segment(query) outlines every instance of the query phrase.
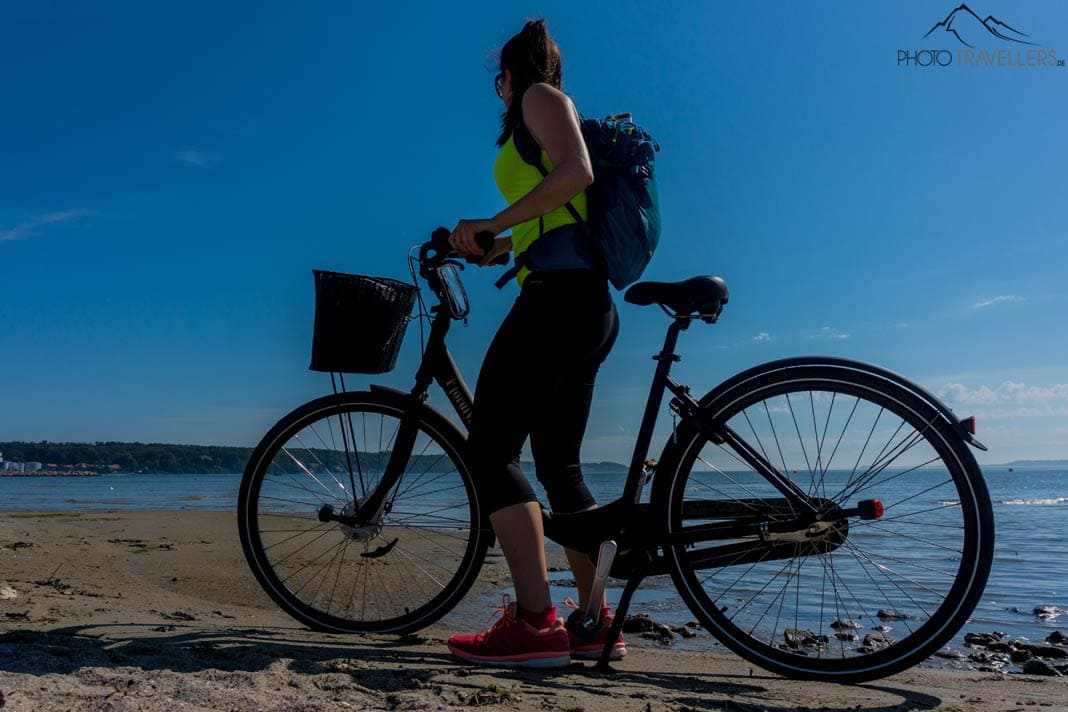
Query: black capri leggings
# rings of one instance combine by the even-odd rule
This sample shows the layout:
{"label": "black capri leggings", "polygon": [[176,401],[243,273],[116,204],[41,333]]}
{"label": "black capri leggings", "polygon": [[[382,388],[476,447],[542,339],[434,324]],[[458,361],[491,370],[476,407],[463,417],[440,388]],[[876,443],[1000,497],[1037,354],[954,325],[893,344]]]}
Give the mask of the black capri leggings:
{"label": "black capri leggings", "polygon": [[588,418],[596,373],[618,336],[618,317],[604,276],[589,270],[535,272],[525,279],[521,293],[497,332],[485,356],[476,387],[473,418],[468,441],[473,474],[481,500],[490,513],[510,505],[536,501],[536,495],[519,466],[520,451],[529,435],[537,478],[545,488],[552,511],[563,513],[581,511],[596,503],[584,482],[580,465],[580,448]]}

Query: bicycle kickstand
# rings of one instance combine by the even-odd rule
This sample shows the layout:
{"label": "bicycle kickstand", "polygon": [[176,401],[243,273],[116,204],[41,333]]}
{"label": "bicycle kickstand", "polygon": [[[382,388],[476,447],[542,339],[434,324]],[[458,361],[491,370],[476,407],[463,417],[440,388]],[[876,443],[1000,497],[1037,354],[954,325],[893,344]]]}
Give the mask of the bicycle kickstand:
{"label": "bicycle kickstand", "polygon": [[628,579],[616,609],[612,626],[606,639],[605,645],[598,660],[593,669],[598,672],[615,672],[609,663],[614,644],[619,637],[626,619],[630,603],[633,595],[645,577],[652,561],[647,552],[641,554],[643,560],[641,565],[636,568]]}

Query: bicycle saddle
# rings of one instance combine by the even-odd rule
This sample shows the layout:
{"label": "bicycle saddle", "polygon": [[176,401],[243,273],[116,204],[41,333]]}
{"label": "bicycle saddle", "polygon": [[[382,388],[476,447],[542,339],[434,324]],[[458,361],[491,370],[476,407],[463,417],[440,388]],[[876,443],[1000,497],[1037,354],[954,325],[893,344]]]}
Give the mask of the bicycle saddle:
{"label": "bicycle saddle", "polygon": [[710,323],[715,321],[724,306],[729,300],[729,293],[723,278],[705,275],[676,282],[639,282],[630,287],[625,293],[624,298],[626,302],[641,306],[658,304],[680,316],[696,315]]}

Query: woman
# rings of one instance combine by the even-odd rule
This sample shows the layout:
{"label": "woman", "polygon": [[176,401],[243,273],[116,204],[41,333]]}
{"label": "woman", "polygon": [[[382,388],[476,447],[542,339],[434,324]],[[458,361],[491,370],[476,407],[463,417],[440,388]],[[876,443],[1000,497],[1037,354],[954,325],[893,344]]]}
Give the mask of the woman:
{"label": "woman", "polygon": [[[544,486],[553,512],[571,513],[597,506],[581,475],[579,452],[588,417],[595,375],[618,334],[618,320],[605,277],[588,255],[589,247],[566,206],[569,201],[583,219],[587,218],[586,188],[594,179],[575,106],[561,90],[562,65],[559,49],[549,35],[544,20],[530,21],[503,46],[495,85],[505,107],[493,175],[509,206],[491,219],[460,220],[450,237],[451,245],[464,255],[484,255],[474,237],[485,230],[496,236],[511,227],[511,236],[499,236],[481,261],[483,267],[505,252],[514,252],[520,294],[489,347],[477,382],[469,441],[473,472],[513,579],[517,601],[510,603],[506,595],[502,618],[486,633],[454,636],[449,642],[450,651],[469,662],[535,667],[568,665],[571,657],[597,657],[604,644],[608,625],[592,642],[570,633],[550,600],[540,506],[518,463],[521,448],[529,435],[537,477]],[[566,551],[579,591],[579,612],[586,609],[594,569],[587,555]],[[515,132],[525,130],[540,149],[547,176],[521,159],[515,144]],[[613,659],[622,657],[626,648],[620,637],[613,650]],[[602,600],[602,616],[609,625],[612,621]]]}

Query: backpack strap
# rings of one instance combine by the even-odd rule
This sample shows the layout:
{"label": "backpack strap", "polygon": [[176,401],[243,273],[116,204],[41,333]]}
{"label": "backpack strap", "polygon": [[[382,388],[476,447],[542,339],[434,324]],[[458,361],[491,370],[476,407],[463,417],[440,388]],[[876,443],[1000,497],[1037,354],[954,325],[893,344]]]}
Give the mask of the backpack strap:
{"label": "backpack strap", "polygon": [[[549,172],[541,162],[541,148],[521,119],[513,133],[513,142],[519,155],[524,162],[537,168],[544,178]],[[509,283],[527,263],[527,252],[514,257],[513,264],[495,283],[496,288],[501,289]],[[569,212],[576,222],[582,228],[582,233],[589,237],[592,233],[587,221],[583,219],[571,202],[567,201],[566,206]],[[539,239],[544,235],[544,218],[539,216]]]}
{"label": "backpack strap", "polygon": [[503,289],[518,273],[526,264],[526,252],[516,256],[511,267],[502,274],[502,275],[494,284],[497,289]]}
{"label": "backpack strap", "polygon": [[[537,168],[544,178],[548,175],[548,171],[541,162],[541,148],[521,119],[513,133],[513,142],[520,156],[524,162]],[[585,226],[584,232],[588,233],[588,223],[579,214],[572,203],[569,201],[565,204],[569,212],[579,225]]]}

